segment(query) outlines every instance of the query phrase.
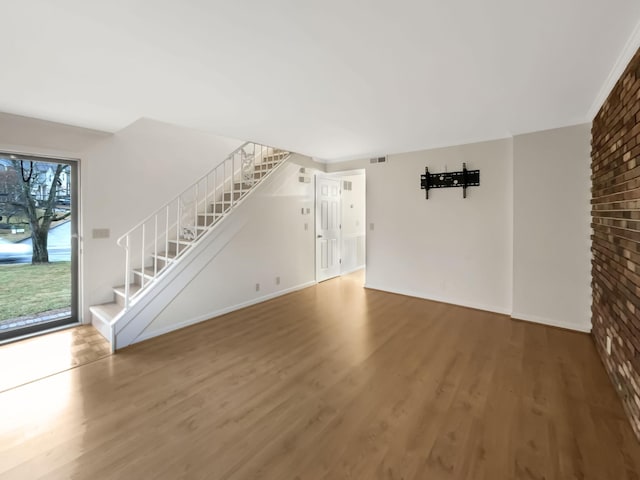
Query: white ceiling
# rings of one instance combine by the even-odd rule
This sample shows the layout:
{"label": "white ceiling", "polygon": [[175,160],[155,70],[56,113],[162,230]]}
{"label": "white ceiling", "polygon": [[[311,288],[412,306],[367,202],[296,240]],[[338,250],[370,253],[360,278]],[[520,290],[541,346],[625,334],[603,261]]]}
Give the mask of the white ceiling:
{"label": "white ceiling", "polygon": [[400,152],[491,139],[589,121],[589,110],[640,19],[640,3],[636,0],[367,0],[172,0],[0,0],[1,35],[0,48],[0,111],[115,132],[142,116],[239,138],[259,141],[327,160]]}

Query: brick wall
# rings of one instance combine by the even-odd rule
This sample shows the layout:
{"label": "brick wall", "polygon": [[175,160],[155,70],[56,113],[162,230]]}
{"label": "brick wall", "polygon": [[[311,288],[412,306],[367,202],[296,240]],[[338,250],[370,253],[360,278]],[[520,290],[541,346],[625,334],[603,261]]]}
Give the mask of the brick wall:
{"label": "brick wall", "polygon": [[[640,439],[640,49],[634,57],[594,120],[592,130],[592,252],[593,298],[592,311],[593,333],[596,344],[608,372],[621,397],[636,434]],[[606,349],[607,336],[612,339],[612,353],[608,355]]]}

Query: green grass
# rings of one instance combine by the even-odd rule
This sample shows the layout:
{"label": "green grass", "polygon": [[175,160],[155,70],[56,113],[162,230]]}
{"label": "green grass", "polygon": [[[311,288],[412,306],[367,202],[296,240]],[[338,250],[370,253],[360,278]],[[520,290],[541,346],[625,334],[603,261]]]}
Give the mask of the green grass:
{"label": "green grass", "polygon": [[35,265],[28,264],[10,265],[0,265],[0,322],[21,316],[39,313],[70,306],[71,300],[71,269],[70,262],[56,262],[51,264]]}

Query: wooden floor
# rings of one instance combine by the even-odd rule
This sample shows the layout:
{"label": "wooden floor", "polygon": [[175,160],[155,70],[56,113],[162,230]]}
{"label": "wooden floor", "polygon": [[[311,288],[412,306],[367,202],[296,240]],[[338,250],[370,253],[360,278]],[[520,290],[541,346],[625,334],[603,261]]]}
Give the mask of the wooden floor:
{"label": "wooden floor", "polygon": [[428,479],[529,479],[588,479],[611,480],[637,479],[640,474],[640,449],[588,335],[512,321],[503,316],[363,289],[361,273],[335,280],[136,345],[117,354],[0,394],[0,478],[23,479]]}
{"label": "wooden floor", "polygon": [[110,344],[90,325],[81,325],[6,344],[0,345],[0,392],[97,360],[111,354]]}

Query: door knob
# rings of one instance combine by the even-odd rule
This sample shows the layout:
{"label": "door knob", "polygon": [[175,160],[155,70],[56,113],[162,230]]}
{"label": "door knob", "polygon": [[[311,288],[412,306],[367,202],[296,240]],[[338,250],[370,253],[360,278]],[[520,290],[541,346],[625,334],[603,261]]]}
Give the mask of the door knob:
{"label": "door knob", "polygon": [[317,235],[317,238],[322,238],[322,235]]}

